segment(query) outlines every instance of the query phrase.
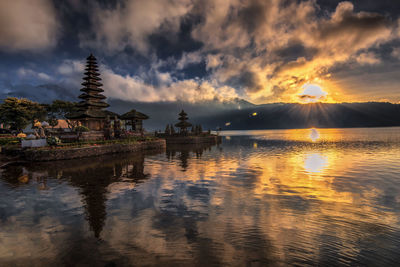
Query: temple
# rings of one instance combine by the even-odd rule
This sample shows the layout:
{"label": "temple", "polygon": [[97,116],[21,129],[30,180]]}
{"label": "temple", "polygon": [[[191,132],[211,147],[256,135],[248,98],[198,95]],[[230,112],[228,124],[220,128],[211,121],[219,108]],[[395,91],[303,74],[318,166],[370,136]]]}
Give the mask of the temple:
{"label": "temple", "polygon": [[183,109],[179,114],[179,119],[178,117],[179,122],[174,125],[179,128],[180,128],[180,134],[186,135],[188,133],[187,128],[191,127],[193,125],[186,120],[188,120],[187,113],[183,112],[185,111]]}
{"label": "temple", "polygon": [[149,118],[147,115],[135,110],[136,109],[132,109],[132,110],[120,116],[121,119],[125,121],[125,124],[126,130],[129,130],[133,132],[142,132],[143,130],[143,120],[145,120]]}
{"label": "temple", "polygon": [[87,62],[82,85],[85,87],[80,90],[83,92],[79,97],[81,100],[78,104],[79,108],[78,112],[69,115],[68,119],[77,121],[81,122],[79,123],[93,131],[99,131],[103,129],[104,123],[107,113],[103,109],[108,107],[109,105],[103,101],[107,98],[101,94],[104,90],[100,88],[102,85],[99,81],[101,80],[97,65],[96,58],[92,54],[87,58]]}
{"label": "temple", "polygon": [[[194,125],[188,121],[187,113],[183,110],[180,111],[178,120],[180,121],[174,125],[172,124],[167,124],[164,133],[160,133],[156,131],[155,135],[158,137],[165,138],[168,146],[176,144],[183,144],[187,145],[192,144],[217,144],[221,142],[221,136],[212,134],[210,130],[203,132],[201,124]],[[175,131],[175,127],[180,128],[178,133]],[[191,130],[189,131],[190,126]]]}
{"label": "temple", "polygon": [[118,114],[104,109],[110,106],[104,101],[107,98],[101,93],[103,92],[100,75],[96,59],[91,53],[87,60],[84,76],[82,85],[85,87],[81,89],[82,93],[79,97],[81,100],[78,104],[79,110],[76,112],[67,116],[68,119],[77,122],[76,124],[87,127],[92,133],[88,134],[84,134],[86,137],[81,136],[82,139],[102,139],[104,136],[106,139],[115,138],[119,138],[121,135],[121,119],[125,127],[125,131],[143,134],[143,121],[149,118],[148,116],[133,109],[121,116]]}

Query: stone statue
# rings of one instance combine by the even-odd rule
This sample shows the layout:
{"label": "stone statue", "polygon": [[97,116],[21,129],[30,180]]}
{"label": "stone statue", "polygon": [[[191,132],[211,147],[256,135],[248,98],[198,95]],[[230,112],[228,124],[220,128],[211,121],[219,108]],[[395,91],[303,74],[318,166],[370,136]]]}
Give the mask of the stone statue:
{"label": "stone statue", "polygon": [[43,127],[40,127],[39,130],[39,134],[40,138],[46,138],[45,131]]}
{"label": "stone statue", "polygon": [[105,120],[104,127],[104,136],[106,140],[110,140],[112,136],[111,120],[110,119],[109,115],[107,115]]}
{"label": "stone statue", "polygon": [[115,116],[114,121],[114,137],[116,138],[120,138],[121,136],[121,125],[119,119],[118,120],[117,116]]}
{"label": "stone statue", "polygon": [[37,130],[35,128],[33,134],[35,135],[36,139],[40,139],[40,136]]}

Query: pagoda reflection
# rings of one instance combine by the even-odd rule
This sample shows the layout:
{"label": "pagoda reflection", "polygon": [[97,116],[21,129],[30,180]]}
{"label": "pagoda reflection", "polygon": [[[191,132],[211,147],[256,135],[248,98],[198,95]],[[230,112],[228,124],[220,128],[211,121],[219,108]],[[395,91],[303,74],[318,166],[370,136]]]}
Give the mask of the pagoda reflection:
{"label": "pagoda reflection", "polygon": [[193,157],[193,156],[198,159],[202,157],[203,153],[208,150],[211,151],[211,148],[215,146],[219,146],[219,144],[211,144],[206,143],[202,144],[187,144],[183,145],[173,144],[168,145],[166,151],[166,156],[169,161],[176,159],[179,161],[179,166],[182,167],[182,171],[186,171],[189,166],[189,159]]}
{"label": "pagoda reflection", "polygon": [[79,193],[82,197],[87,221],[96,238],[100,238],[107,216],[107,202],[110,191],[110,186],[114,183],[121,182],[129,184],[129,188],[133,188],[138,184],[149,178],[149,175],[144,173],[144,154],[124,154],[123,158],[111,155],[107,156],[75,160],[61,161],[56,161],[49,163],[38,163],[30,164],[20,168],[10,168],[11,174],[4,170],[2,174],[2,179],[7,181],[12,186],[22,185],[17,179],[9,177],[25,177],[29,180],[36,176],[45,177],[48,179],[57,179],[65,181],[74,187],[79,189]]}

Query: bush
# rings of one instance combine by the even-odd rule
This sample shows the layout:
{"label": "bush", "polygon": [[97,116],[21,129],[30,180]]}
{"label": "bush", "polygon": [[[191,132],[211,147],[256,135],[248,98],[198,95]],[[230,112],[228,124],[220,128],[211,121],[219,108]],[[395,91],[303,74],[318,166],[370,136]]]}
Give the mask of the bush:
{"label": "bush", "polygon": [[49,137],[47,139],[47,143],[51,146],[56,146],[60,144],[61,142],[61,141],[58,137],[54,136]]}
{"label": "bush", "polygon": [[86,127],[81,125],[82,126],[79,126],[75,127],[75,131],[78,132],[89,132],[90,130],[90,129]]}
{"label": "bush", "polygon": [[2,146],[12,144],[17,144],[21,141],[20,140],[19,138],[1,138],[0,141],[0,145]]}

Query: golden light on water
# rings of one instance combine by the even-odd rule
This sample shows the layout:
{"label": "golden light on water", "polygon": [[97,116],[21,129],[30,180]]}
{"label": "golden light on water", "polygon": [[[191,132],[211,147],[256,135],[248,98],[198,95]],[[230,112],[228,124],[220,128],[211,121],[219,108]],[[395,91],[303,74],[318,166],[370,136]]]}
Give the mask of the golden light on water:
{"label": "golden light on water", "polygon": [[[388,165],[399,161],[399,150],[398,146],[376,148],[370,154],[370,147],[358,147],[335,144],[346,135],[349,139],[353,134],[358,138],[365,129],[310,129],[265,131],[250,141],[246,137],[241,143],[236,136],[227,136],[222,147],[206,147],[200,155],[196,147],[191,150],[178,149],[167,156],[160,154],[145,156],[140,163],[131,163],[126,156],[105,162],[90,161],[86,164],[76,164],[51,166],[47,163],[29,168],[23,174],[29,174],[30,181],[22,185],[24,189],[38,182],[33,177],[48,177],[49,181],[56,177],[66,182],[49,182],[47,189],[59,198],[58,202],[74,209],[87,199],[83,193],[79,196],[76,188],[69,189],[73,176],[99,173],[112,183],[104,188],[100,185],[93,187],[104,197],[90,198],[100,210],[92,218],[107,220],[100,236],[109,239],[113,249],[124,250],[131,240],[141,249],[138,253],[149,251],[151,257],[179,252],[182,258],[192,255],[193,240],[188,240],[186,229],[175,216],[176,212],[188,212],[196,214],[207,214],[196,221],[197,234],[227,249],[221,255],[221,262],[228,262],[242,251],[233,250],[229,234],[244,234],[257,225],[257,237],[253,245],[257,248],[260,239],[267,240],[279,258],[284,254],[277,253],[295,245],[319,252],[321,236],[331,229],[340,251],[346,257],[352,252],[356,258],[359,241],[364,238],[370,239],[376,229],[381,233],[386,233],[398,226],[398,212],[392,209],[384,210],[376,206],[378,200],[385,196],[386,188],[376,187],[376,176],[381,174]],[[57,227],[67,229],[63,220],[41,220],[37,231],[32,231],[31,226],[24,226],[27,211],[16,215],[16,220],[6,221],[6,227],[1,234],[0,251],[12,258],[21,248],[20,242],[15,242],[16,237],[24,241],[24,249],[31,255],[38,255],[38,241],[57,256],[59,250],[46,237],[46,229],[54,228],[54,222],[58,223]],[[169,212],[174,220],[167,220],[162,223],[178,234],[171,245],[155,221],[159,222],[160,212]],[[153,198],[150,203],[134,214],[125,212],[132,210],[131,198],[136,196],[141,198]],[[136,178],[128,178],[140,169],[147,177],[135,182]],[[393,169],[386,172],[391,182],[396,179]],[[292,142],[276,142],[267,140],[284,140],[299,141],[295,147]],[[312,138],[323,140],[328,142],[312,144]],[[117,207],[107,205],[108,201],[122,204]],[[59,231],[51,234],[62,238],[65,234]],[[35,188],[28,196],[34,198],[37,193]],[[17,180],[22,184],[26,178],[22,177]],[[90,175],[94,181],[97,175]],[[135,253],[131,258],[138,259]],[[132,190],[138,193],[132,195]]]}
{"label": "golden light on water", "polygon": [[310,153],[312,154],[307,154],[304,161],[304,167],[307,172],[312,173],[320,173],[328,164],[328,158],[325,156],[319,153]]}

